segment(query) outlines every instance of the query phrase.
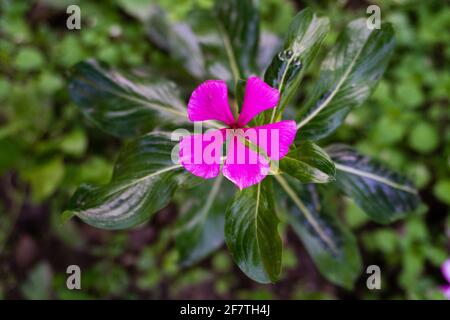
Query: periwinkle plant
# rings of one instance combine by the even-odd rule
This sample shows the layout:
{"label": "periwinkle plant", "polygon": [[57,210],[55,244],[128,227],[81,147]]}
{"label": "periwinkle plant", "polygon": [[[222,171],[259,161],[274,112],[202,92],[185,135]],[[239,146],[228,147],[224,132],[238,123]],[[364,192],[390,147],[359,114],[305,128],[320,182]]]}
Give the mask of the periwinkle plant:
{"label": "periwinkle plant", "polygon": [[[273,58],[265,64],[261,54],[268,51],[259,42],[259,16],[254,0],[223,0],[216,3],[213,11],[218,33],[197,35],[187,24],[170,24],[158,10],[147,22],[150,39],[170,56],[174,64],[184,67],[179,77],[189,77],[187,83],[199,85],[207,79],[221,79],[221,90],[230,91],[236,113],[244,114],[250,79],[276,95],[256,101],[253,107],[259,110],[241,127],[273,126],[277,123],[289,124],[291,132],[286,151],[276,157],[265,157],[267,161],[279,160],[277,169],[268,174],[271,167],[266,164],[264,174],[250,181],[240,178],[251,171],[220,175],[220,169],[226,168],[226,158],[220,157],[212,169],[204,174],[183,164],[183,152],[179,163],[172,163],[171,155],[178,142],[170,139],[170,129],[191,127],[190,118],[212,128],[223,128],[216,120],[228,112],[224,109],[214,116],[193,119],[185,101],[194,99],[189,93],[183,99],[172,83],[155,74],[144,77],[126,77],[92,60],[81,62],[72,69],[69,82],[70,95],[86,117],[97,127],[117,137],[131,138],[118,157],[111,181],[103,186],[81,185],[74,195],[63,218],[76,215],[88,224],[104,229],[122,229],[135,227],[151,218],[156,212],[174,201],[179,204],[180,214],[174,234],[181,264],[187,266],[197,262],[226,243],[236,263],[247,276],[261,283],[276,282],[281,270],[282,242],[279,232],[279,217],[295,231],[323,275],[340,286],[351,288],[362,270],[362,264],[354,236],[329,207],[337,194],[346,194],[373,220],[380,223],[390,223],[415,211],[420,202],[417,191],[407,179],[346,145],[338,144],[321,148],[316,143],[334,132],[354,108],[358,107],[370,96],[384,71],[394,48],[394,32],[390,24],[383,24],[380,29],[368,30],[365,19],[354,20],[346,26],[322,63],[318,81],[311,95],[299,106],[296,99],[304,73],[311,65],[329,29],[329,21],[306,8],[295,16],[278,51],[273,52]],[[219,104],[228,103],[228,98],[208,100],[208,91],[202,112],[208,113]],[[235,128],[234,117],[223,121]],[[239,189],[225,179],[223,175],[237,185]]]}

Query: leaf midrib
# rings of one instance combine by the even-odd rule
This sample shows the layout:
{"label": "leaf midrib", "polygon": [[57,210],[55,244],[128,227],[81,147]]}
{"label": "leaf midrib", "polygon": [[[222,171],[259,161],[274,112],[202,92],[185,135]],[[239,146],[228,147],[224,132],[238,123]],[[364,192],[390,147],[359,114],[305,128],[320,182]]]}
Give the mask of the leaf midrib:
{"label": "leaf midrib", "polygon": [[390,180],[384,177],[376,175],[372,173],[357,169],[338,163],[335,162],[335,166],[337,170],[343,171],[351,174],[363,177],[377,181],[381,183],[389,186],[393,188],[407,192],[413,194],[417,194],[417,190],[406,185],[402,185],[393,181]]}
{"label": "leaf midrib", "polygon": [[[317,175],[322,174],[328,179],[322,181],[327,182],[328,182],[332,180],[333,178],[331,175],[325,172],[321,169],[311,165],[308,163],[304,161],[286,155],[283,159],[290,160],[304,166],[304,168],[309,168],[314,175],[315,180],[317,181],[321,180],[317,178]],[[284,171],[284,172],[288,173],[285,171]]]}
{"label": "leaf midrib", "polygon": [[[105,89],[101,89],[101,90],[112,95],[114,95],[124,99],[128,99],[135,102],[139,103],[154,110],[164,111],[170,113],[174,114],[181,117],[187,118],[187,114],[177,110],[171,105],[154,101],[151,103],[141,98],[138,98],[125,93],[118,92],[110,89]],[[89,81],[86,77],[82,77],[84,83],[96,88],[95,82]],[[113,81],[112,80],[108,78],[109,81]],[[117,85],[114,81],[112,82]],[[123,90],[123,88],[120,89]]]}
{"label": "leaf midrib", "polygon": [[332,92],[319,107],[301,121],[297,126],[297,130],[304,126],[305,125],[310,121],[327,106],[337,93],[340,89],[340,88],[344,83],[347,79],[366,45],[367,41],[367,39],[371,36],[367,37],[366,41],[361,47],[347,68],[342,77]]}
{"label": "leaf midrib", "polygon": [[265,260],[263,255],[261,249],[259,241],[258,224],[259,208],[260,202],[261,184],[260,182],[257,186],[256,202],[255,209],[255,234],[256,244],[262,260],[263,264],[264,270],[270,279],[272,280],[272,278],[267,271]]}
{"label": "leaf midrib", "polygon": [[[278,91],[280,94],[281,95],[284,86],[285,78],[287,74],[289,68],[293,58],[294,54],[293,54],[291,58],[288,61],[282,75],[280,82],[278,86]],[[273,108],[271,116],[270,123],[273,123],[275,116],[282,100],[280,96],[280,98],[276,107]],[[285,49],[283,50],[288,50],[286,49]]]}
{"label": "leaf midrib", "polygon": [[[128,99],[137,103],[139,103],[150,109],[157,111],[171,113],[179,117],[188,120],[187,114],[174,108],[172,105],[162,103],[158,103],[156,100],[151,103],[141,98],[134,97],[128,94],[120,93],[112,90],[106,89],[102,90],[108,93],[120,97],[118,98]],[[222,126],[213,121],[204,121],[203,123],[209,126],[215,128],[220,129],[224,126]],[[95,83],[88,80],[84,77],[84,82],[91,85],[95,87]],[[108,80],[112,81],[111,79]]]}
{"label": "leaf midrib", "polygon": [[211,207],[214,201],[217,197],[219,191],[223,180],[223,176],[221,174],[214,182],[212,189],[205,202],[205,204],[200,211],[200,213],[187,222],[184,226],[176,231],[176,233],[178,233],[182,231],[190,228],[195,225],[200,221],[208,216]]}
{"label": "leaf midrib", "polygon": [[222,23],[221,21],[217,22],[219,29],[219,34],[221,35],[230,65],[233,76],[235,83],[237,83],[237,82],[240,77],[240,73],[236,58],[233,49],[232,50],[231,40]]}
{"label": "leaf midrib", "polygon": [[173,165],[173,166],[166,167],[163,169],[158,170],[150,174],[135,180],[127,184],[123,185],[118,188],[113,190],[109,193],[104,196],[107,197],[124,190],[139,183],[155,176],[157,176],[170,171],[175,170],[182,167],[183,166],[181,164]]}
{"label": "leaf midrib", "polygon": [[322,240],[330,247],[331,251],[335,254],[338,252],[337,247],[333,240],[327,236],[325,232],[316,221],[309,210],[288,184],[284,178],[278,175],[275,175],[275,178],[286,192],[291,198],[300,211],[303,213],[305,217],[313,228],[317,233]]}

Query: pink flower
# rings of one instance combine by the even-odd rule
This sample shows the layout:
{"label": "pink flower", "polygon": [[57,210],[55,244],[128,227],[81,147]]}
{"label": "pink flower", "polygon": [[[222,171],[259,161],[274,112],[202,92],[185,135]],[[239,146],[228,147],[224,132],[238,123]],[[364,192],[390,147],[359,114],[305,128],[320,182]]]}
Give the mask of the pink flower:
{"label": "pink flower", "polygon": [[442,264],[441,269],[442,273],[446,280],[447,280],[448,284],[441,287],[441,290],[445,297],[450,300],[450,259],[448,259]]}
{"label": "pink flower", "polygon": [[[195,134],[183,138],[180,143],[180,161],[184,168],[197,176],[207,179],[214,178],[219,174],[221,169],[224,176],[238,186],[241,190],[258,183],[264,179],[270,170],[270,160],[279,160],[287,154],[296,134],[296,121],[287,120],[251,128],[245,127],[254,117],[265,110],[273,108],[278,104],[279,92],[258,78],[250,77],[247,82],[241,111],[239,116],[236,120],[229,107],[227,86],[225,82],[220,80],[210,80],[206,81],[196,88],[190,98],[188,105],[188,117],[192,121],[218,120],[228,127],[203,134]],[[223,162],[222,151],[225,142],[227,142],[227,148],[225,160]]]}

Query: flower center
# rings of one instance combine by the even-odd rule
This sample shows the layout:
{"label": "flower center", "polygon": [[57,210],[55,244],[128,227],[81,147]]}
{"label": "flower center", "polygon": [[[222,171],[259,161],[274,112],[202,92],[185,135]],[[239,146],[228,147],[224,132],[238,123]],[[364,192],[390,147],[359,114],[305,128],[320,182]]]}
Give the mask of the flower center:
{"label": "flower center", "polygon": [[242,127],[237,123],[238,122],[234,123],[233,124],[229,126],[229,128],[234,130],[235,129],[239,129]]}

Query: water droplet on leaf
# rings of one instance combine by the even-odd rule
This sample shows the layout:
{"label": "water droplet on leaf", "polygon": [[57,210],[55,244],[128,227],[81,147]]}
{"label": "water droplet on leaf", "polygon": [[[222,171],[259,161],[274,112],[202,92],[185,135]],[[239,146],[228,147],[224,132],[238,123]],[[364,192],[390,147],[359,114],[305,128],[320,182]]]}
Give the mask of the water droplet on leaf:
{"label": "water droplet on leaf", "polygon": [[289,49],[288,50],[284,50],[280,52],[279,51],[278,58],[283,61],[284,61],[291,58],[293,54],[293,51]]}
{"label": "water droplet on leaf", "polygon": [[292,63],[297,66],[301,66],[302,65],[301,61],[299,57],[297,57],[293,59]]}
{"label": "water droplet on leaf", "polygon": [[290,50],[286,50],[286,56],[288,59],[292,57],[293,53],[293,51],[289,49]]}

